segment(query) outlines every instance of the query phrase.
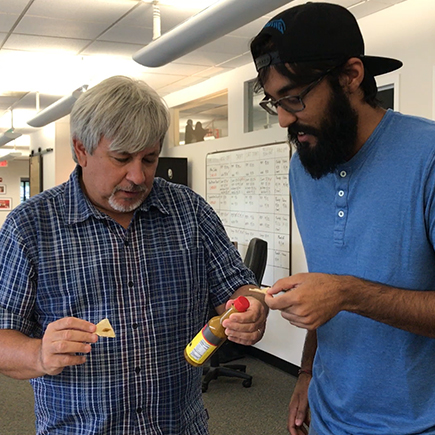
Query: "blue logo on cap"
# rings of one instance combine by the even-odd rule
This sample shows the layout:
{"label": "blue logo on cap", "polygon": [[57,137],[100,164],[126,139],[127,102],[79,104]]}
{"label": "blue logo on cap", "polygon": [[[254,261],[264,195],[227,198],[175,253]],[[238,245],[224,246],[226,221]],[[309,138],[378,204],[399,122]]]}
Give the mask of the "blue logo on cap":
{"label": "blue logo on cap", "polygon": [[281,33],[284,34],[286,27],[285,22],[281,19],[277,19],[279,20],[272,20],[268,22],[265,26],[265,28],[271,27],[277,30]]}

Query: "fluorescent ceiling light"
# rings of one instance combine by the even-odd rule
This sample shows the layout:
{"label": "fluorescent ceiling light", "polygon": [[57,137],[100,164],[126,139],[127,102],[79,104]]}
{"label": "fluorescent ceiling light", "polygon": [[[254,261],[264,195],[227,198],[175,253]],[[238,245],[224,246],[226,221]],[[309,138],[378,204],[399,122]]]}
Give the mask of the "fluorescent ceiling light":
{"label": "fluorescent ceiling light", "polygon": [[[33,92],[37,91],[41,94],[58,95],[66,95],[73,89],[77,88],[84,83],[88,83],[88,77],[83,60],[86,56],[68,54],[67,52],[57,53],[27,52],[22,52],[2,49],[0,52],[0,65],[13,65],[13,67],[0,68],[0,92],[12,89],[25,92]],[[32,68],[31,74],[29,74],[29,65],[43,65],[43,68]]]}
{"label": "fluorescent ceiling light", "polygon": [[22,135],[21,133],[15,132],[13,128],[11,128],[0,136],[0,146],[4,146],[5,145],[11,141],[16,139]]}
{"label": "fluorescent ceiling light", "polygon": [[42,127],[63,117],[70,113],[74,104],[81,94],[86,91],[88,85],[85,85],[75,90],[71,95],[69,95],[64,97],[49,106],[43,110],[37,113],[35,117],[26,122],[27,124],[33,127]]}
{"label": "fluorescent ceiling light", "polygon": [[[13,111],[13,128],[19,131],[23,128],[34,131],[27,124],[27,120],[35,115],[35,109],[16,109],[16,107]],[[0,117],[0,131],[4,131],[11,128],[11,123],[9,114],[6,111],[3,116]]]}
{"label": "fluorescent ceiling light", "polygon": [[0,157],[0,162],[3,161],[9,161],[13,160],[18,157],[21,157],[22,155],[22,153],[20,152],[12,152]]}
{"label": "fluorescent ceiling light", "polygon": [[202,46],[239,28],[288,3],[288,0],[222,0],[202,11],[152,42],[134,54],[133,59],[142,65],[150,67],[158,67],[166,64]]}

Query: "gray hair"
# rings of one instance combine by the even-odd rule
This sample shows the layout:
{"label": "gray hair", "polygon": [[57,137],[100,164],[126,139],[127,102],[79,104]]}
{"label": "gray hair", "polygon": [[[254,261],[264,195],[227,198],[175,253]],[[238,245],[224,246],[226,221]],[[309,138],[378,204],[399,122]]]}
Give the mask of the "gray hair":
{"label": "gray hair", "polygon": [[165,135],[169,127],[170,118],[168,109],[162,98],[151,88],[145,82],[122,76],[115,76],[104,80],[81,95],[74,105],[70,117],[71,143],[73,158],[77,164],[77,159],[73,147],[72,139],[76,139],[82,142],[87,152],[92,155],[100,142],[103,136],[111,141],[110,150],[120,152],[124,152],[132,154],[155,146],[158,141],[162,147]]}

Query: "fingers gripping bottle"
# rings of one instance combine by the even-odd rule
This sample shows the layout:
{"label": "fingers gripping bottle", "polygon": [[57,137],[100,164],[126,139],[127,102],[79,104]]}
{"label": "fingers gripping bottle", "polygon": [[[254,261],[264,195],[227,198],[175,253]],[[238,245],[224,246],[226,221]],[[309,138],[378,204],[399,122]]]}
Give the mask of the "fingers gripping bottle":
{"label": "fingers gripping bottle", "polygon": [[204,364],[220,346],[224,343],[227,338],[222,322],[229,317],[232,313],[239,312],[245,312],[249,307],[249,302],[247,298],[243,296],[241,296],[236,299],[231,307],[221,315],[211,318],[203,328],[186,347],[184,353],[185,358],[192,366],[200,366]]}

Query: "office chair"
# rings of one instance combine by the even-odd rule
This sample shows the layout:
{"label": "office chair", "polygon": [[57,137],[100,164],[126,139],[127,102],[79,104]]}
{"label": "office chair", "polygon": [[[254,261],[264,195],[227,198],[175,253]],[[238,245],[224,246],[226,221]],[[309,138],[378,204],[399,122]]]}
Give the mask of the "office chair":
{"label": "office chair", "polygon": [[267,261],[267,248],[268,246],[266,241],[259,238],[252,238],[248,246],[244,261],[244,263],[254,274],[257,282],[260,287],[261,285],[265,270]]}
{"label": "office chair", "polygon": [[[237,348],[243,348],[243,346],[232,342],[226,341],[217,352],[213,354],[210,360],[210,366],[203,369],[202,393],[206,392],[210,381],[216,379],[220,376],[235,377],[243,379],[242,385],[246,388],[252,387],[252,376],[246,373],[246,365],[234,364],[219,365],[225,358],[225,353],[227,353],[227,357],[230,361],[245,357],[241,351],[237,352]],[[267,242],[258,238],[253,238],[250,242],[245,256],[244,263],[247,267],[253,271],[259,286],[261,285],[262,279],[265,271],[267,260]],[[216,315],[214,312],[211,316]]]}

